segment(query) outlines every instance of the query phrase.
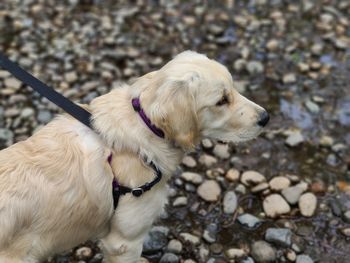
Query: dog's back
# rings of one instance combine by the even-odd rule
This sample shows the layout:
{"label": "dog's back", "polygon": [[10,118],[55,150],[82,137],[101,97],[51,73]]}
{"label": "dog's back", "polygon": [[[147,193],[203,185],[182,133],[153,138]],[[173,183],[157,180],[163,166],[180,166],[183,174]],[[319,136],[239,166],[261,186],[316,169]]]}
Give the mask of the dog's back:
{"label": "dog's back", "polygon": [[[0,152],[0,259],[6,258],[6,262],[16,262],[15,257],[26,262],[31,262],[31,258],[26,258],[26,254],[46,256],[50,253],[66,249],[78,243],[97,235],[106,227],[106,219],[110,218],[112,210],[104,205],[112,203],[104,199],[110,187],[108,180],[103,181],[102,173],[106,173],[104,163],[101,159],[104,155],[103,148],[93,133],[75,120],[65,117],[61,117],[52,122],[26,141],[18,143]],[[96,216],[97,213],[105,213],[105,216]]]}

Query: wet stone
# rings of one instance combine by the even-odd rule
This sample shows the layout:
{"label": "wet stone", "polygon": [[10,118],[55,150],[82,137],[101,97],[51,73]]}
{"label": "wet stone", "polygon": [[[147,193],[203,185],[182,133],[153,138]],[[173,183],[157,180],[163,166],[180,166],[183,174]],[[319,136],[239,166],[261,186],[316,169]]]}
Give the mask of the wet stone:
{"label": "wet stone", "polygon": [[255,171],[247,171],[243,173],[241,177],[241,181],[244,185],[249,186],[256,185],[266,181],[266,178],[261,174]]}
{"label": "wet stone", "polygon": [[224,159],[228,159],[230,156],[229,148],[228,144],[219,144],[215,145],[215,146],[213,150],[214,155],[218,157],[219,158]]}
{"label": "wet stone", "polygon": [[304,193],[300,198],[298,203],[301,214],[306,217],[310,217],[313,216],[316,210],[317,204],[317,200],[316,196],[312,193]]}
{"label": "wet stone", "polygon": [[264,211],[268,217],[274,218],[280,215],[285,214],[290,212],[290,207],[283,197],[281,195],[277,194],[273,194],[268,196],[264,199],[263,204]]}
{"label": "wet stone", "polygon": [[197,194],[203,199],[206,201],[210,202],[214,202],[217,201],[221,193],[221,189],[219,185],[216,181],[212,180],[206,180],[199,186],[197,190]]}
{"label": "wet stone", "polygon": [[262,220],[258,218],[253,215],[246,213],[237,217],[238,222],[243,225],[249,228],[255,228],[259,226],[262,222]]}
{"label": "wet stone", "polygon": [[238,204],[238,200],[236,195],[235,192],[231,191],[227,191],[229,192],[226,192],[223,200],[223,207],[224,213],[229,214],[230,214],[234,213],[236,209]]}
{"label": "wet stone", "polygon": [[291,230],[286,228],[268,228],[266,231],[265,236],[265,240],[274,244],[284,247],[290,247],[291,245],[292,239],[291,241],[292,234]]}
{"label": "wet stone", "polygon": [[296,259],[296,263],[313,263],[314,261],[307,255],[298,255]]}
{"label": "wet stone", "polygon": [[160,263],[178,263],[179,261],[179,257],[176,255],[172,253],[165,253],[160,260]]}
{"label": "wet stone", "polygon": [[192,168],[196,167],[197,163],[195,159],[193,157],[189,156],[185,156],[182,161],[182,164],[186,166],[187,167]]}
{"label": "wet stone", "polygon": [[274,262],[276,259],[276,252],[274,248],[271,245],[264,241],[258,241],[254,242],[251,248],[251,253],[254,259],[258,262]]}

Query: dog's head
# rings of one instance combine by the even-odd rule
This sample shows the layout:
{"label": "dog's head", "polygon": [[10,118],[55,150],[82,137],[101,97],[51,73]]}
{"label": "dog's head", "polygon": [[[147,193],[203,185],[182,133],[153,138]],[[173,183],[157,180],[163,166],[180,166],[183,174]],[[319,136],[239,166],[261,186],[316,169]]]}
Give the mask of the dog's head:
{"label": "dog's head", "polygon": [[204,137],[225,141],[240,142],[255,138],[267,123],[269,119],[267,112],[261,107],[238,93],[230,74],[224,66],[213,60],[209,59],[205,56],[191,51],[187,51],[178,55],[159,70],[150,73],[138,79],[134,85],[138,90],[143,108],[152,121],[165,132],[167,138],[174,141],[183,148],[190,149],[200,141]]}

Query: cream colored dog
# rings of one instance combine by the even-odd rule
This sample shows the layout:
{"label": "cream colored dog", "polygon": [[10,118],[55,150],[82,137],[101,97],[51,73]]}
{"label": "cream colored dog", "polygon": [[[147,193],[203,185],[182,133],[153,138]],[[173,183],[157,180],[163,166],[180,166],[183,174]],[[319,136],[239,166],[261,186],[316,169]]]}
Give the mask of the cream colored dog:
{"label": "cream colored dog", "polygon": [[[39,262],[53,254],[73,247],[89,239],[101,238],[106,261],[124,263],[137,262],[140,256],[144,237],[154,221],[161,212],[166,201],[167,191],[166,183],[186,152],[192,149],[203,138],[209,138],[237,142],[245,141],[256,137],[269,119],[265,110],[239,94],[229,73],[225,67],[203,55],[188,51],[180,54],[158,71],[152,72],[140,78],[131,86],[123,86],[93,100],[87,108],[92,114],[94,131],[67,115],[59,116],[27,140],[16,144],[0,152],[0,263]],[[141,157],[146,157],[157,165],[164,175],[162,181],[139,198],[129,194],[121,197],[116,212],[113,208],[112,182],[115,177],[123,186],[136,187],[152,180],[155,176],[153,170],[143,162]],[[158,137],[148,128],[132,107],[131,99],[139,96],[144,111],[152,122],[166,134],[164,139]],[[106,160],[112,152],[113,156],[111,164]]]}

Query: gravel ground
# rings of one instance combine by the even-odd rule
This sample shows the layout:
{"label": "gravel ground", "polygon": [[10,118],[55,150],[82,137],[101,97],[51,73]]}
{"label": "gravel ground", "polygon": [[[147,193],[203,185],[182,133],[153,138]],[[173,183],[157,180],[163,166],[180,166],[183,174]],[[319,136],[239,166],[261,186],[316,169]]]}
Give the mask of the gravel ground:
{"label": "gravel ground", "polygon": [[[217,1],[134,1],[81,0],[48,1],[32,0],[1,0],[0,5],[0,48],[39,78],[74,101],[85,103],[117,86],[120,81],[129,81],[161,66],[179,52],[190,49],[204,53],[226,65],[237,82],[240,92],[268,109],[272,118],[265,133],[253,142],[240,145],[226,145],[204,140],[196,152],[187,156],[171,182],[170,200],[166,210],[145,241],[143,253],[144,262],[206,262],[210,263],[229,262],[326,262],[349,262],[348,253],[350,246],[350,132],[350,4],[349,0],[289,1],[285,0]],[[50,121],[59,110],[47,101],[23,86],[6,72],[0,70],[0,148],[4,148],[31,135],[36,129]],[[97,242],[90,241],[66,253],[50,258],[47,262],[63,263],[74,262],[102,262],[103,258]]]}

